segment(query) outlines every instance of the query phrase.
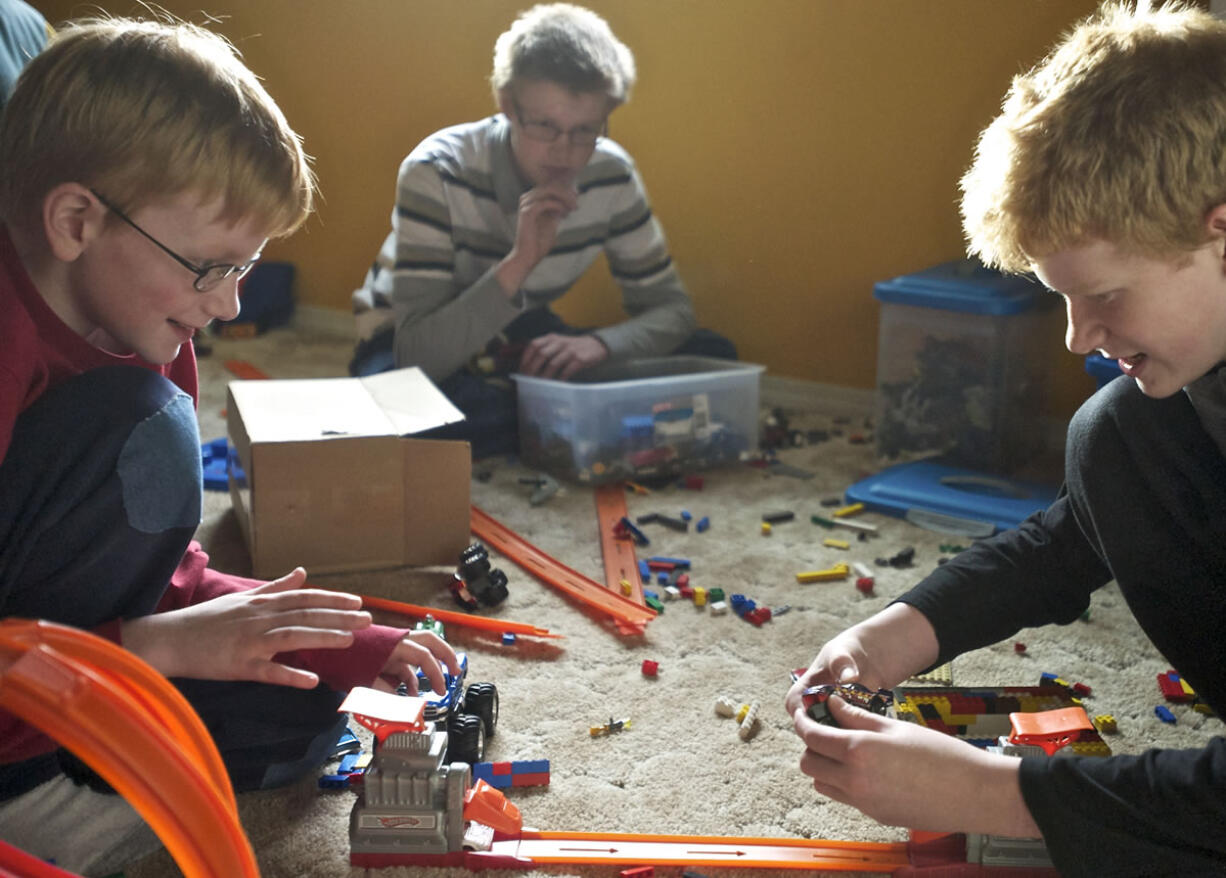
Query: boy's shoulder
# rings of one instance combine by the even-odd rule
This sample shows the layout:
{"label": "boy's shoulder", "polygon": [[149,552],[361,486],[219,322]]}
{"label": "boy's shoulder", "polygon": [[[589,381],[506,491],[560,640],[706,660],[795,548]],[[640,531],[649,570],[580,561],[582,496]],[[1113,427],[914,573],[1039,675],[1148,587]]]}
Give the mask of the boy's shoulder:
{"label": "boy's shoulder", "polygon": [[416,164],[431,164],[453,171],[464,168],[478,169],[487,172],[491,166],[494,152],[508,143],[509,129],[504,119],[499,116],[492,116],[479,121],[453,125],[435,132],[420,142],[405,159],[405,165]]}

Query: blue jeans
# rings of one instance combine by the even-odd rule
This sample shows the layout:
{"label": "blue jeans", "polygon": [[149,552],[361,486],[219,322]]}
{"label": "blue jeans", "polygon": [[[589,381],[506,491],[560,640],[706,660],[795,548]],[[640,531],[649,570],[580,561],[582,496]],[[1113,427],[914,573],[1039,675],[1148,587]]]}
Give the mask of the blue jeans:
{"label": "blue jeans", "polygon": [[[53,387],[18,417],[0,472],[0,617],[44,619],[89,630],[108,621],[148,615],[155,610],[199,523],[202,509],[201,450],[193,400],[168,380],[146,368],[119,366],[88,371]],[[330,747],[339,735],[338,694],[323,687],[307,691],[263,684],[192,679],[172,681],[192,704],[212,734],[237,790],[252,789],[287,782],[287,767]],[[0,800],[8,799],[58,775],[62,769],[92,784],[95,778],[71,756],[53,753],[0,767]]]}

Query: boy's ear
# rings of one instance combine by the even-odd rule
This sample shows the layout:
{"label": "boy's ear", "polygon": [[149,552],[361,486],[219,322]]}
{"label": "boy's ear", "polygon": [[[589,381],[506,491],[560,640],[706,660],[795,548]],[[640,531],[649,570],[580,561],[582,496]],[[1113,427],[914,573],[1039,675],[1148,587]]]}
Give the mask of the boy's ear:
{"label": "boy's ear", "polygon": [[50,250],[56,258],[66,262],[75,261],[101,232],[105,221],[105,209],[85,186],[72,182],[66,182],[57,185],[48,192],[43,201],[42,222]]}
{"label": "boy's ear", "polygon": [[498,93],[498,105],[501,113],[509,119],[513,117],[513,105],[511,92],[509,87],[501,89]]}
{"label": "boy's ear", "polygon": [[1207,230],[1211,236],[1226,238],[1226,202],[1216,206],[1209,210],[1205,219]]}

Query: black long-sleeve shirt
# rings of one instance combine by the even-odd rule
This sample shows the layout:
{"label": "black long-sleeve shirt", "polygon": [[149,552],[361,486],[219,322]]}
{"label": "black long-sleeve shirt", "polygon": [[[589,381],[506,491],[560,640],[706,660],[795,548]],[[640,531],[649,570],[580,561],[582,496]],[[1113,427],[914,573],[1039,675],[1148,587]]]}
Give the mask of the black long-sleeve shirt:
{"label": "black long-sleeve shirt", "polygon": [[[1114,578],[1143,630],[1182,676],[1219,715],[1226,715],[1226,449],[1226,369],[1219,369],[1167,400],[1146,399],[1130,379],[1118,379],[1084,405],[1070,426],[1065,489],[1053,505],[1016,528],[979,543],[935,571],[899,600],[920,610],[935,627],[942,662],[958,654],[1008,638],[1023,627],[1072,622],[1088,608],[1091,593]],[[1226,739],[1218,737],[1202,748],[1096,758],[1024,758],[1020,770],[1021,792],[1057,867],[1063,874],[1094,876],[1226,874]]]}

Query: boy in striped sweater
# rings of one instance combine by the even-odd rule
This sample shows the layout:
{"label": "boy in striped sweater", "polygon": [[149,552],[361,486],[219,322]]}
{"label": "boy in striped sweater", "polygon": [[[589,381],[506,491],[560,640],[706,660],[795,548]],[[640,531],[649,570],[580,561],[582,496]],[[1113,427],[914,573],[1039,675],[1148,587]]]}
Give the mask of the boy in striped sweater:
{"label": "boy in striped sweater", "polygon": [[[636,77],[633,55],[596,13],[566,3],[537,6],[520,16],[496,42],[491,80],[500,115],[438,131],[416,147],[400,166],[392,228],[362,286],[353,296],[360,339],[350,371],[361,376],[400,366],[420,366],[465,413],[467,423],[443,430],[452,438],[474,439],[474,456],[515,449],[515,398],[505,381],[489,380],[468,365],[476,356],[492,352],[507,370],[562,380],[608,359],[685,353],[736,358],[731,341],[695,327],[693,310],[632,158],[607,136],[609,114],[626,100]],[[568,326],[548,307],[567,292],[602,251],[622,291],[627,320],[611,326],[585,331]]]}

